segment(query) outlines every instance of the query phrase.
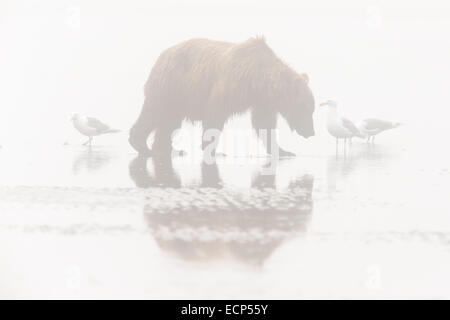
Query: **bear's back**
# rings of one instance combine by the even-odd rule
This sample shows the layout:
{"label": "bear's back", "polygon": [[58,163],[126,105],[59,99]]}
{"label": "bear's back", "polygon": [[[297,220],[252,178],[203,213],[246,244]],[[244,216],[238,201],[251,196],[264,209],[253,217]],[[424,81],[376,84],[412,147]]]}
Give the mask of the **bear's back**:
{"label": "bear's back", "polygon": [[182,116],[186,115],[193,120],[201,120],[206,110],[218,108],[222,105],[227,105],[228,113],[240,113],[259,100],[266,101],[267,89],[279,84],[279,77],[287,72],[293,74],[292,70],[281,61],[267,45],[264,38],[252,38],[240,43],[225,42],[199,38],[185,41],[169,48],[162,52],[152,70],[145,86],[145,94],[147,99],[154,101],[163,108],[167,107],[177,111]]}
{"label": "bear's back", "polygon": [[170,86],[173,91],[173,86],[180,85],[180,88],[194,88],[199,86],[204,87],[202,83],[214,81],[213,78],[217,76],[222,58],[225,52],[234,45],[234,43],[198,38],[182,42],[163,51],[153,67],[146,85],[146,89],[150,86],[160,85],[161,87]]}

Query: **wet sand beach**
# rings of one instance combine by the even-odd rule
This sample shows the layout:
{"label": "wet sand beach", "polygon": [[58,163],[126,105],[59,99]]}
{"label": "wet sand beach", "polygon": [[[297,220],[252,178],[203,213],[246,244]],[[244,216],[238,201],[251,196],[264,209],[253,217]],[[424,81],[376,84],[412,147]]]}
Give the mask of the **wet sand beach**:
{"label": "wet sand beach", "polygon": [[122,145],[84,147],[74,144],[50,147],[29,157],[22,148],[2,148],[0,155],[2,181],[0,187],[0,296],[14,298],[342,298],[449,298],[450,228],[447,197],[450,173],[444,158],[431,169],[416,148],[406,146],[399,147],[387,139],[376,145],[354,142],[346,155],[334,153],[333,146],[322,152],[307,150],[298,158],[277,160],[275,175],[262,174],[269,158],[239,159],[232,161],[222,158],[210,165],[188,156],[173,159],[141,158]]}
{"label": "wet sand beach", "polygon": [[[450,2],[438,1],[313,1],[129,1],[125,3],[106,1],[0,0],[0,14],[0,96],[0,299],[281,299],[450,298],[450,172],[448,79],[450,72]],[[279,144],[285,155],[296,155],[275,160],[267,157],[264,136]],[[183,150],[186,156],[142,158],[136,152],[150,153],[145,144],[154,151]],[[220,133],[216,152],[228,154],[211,162],[203,162],[202,146],[213,146]],[[344,149],[344,138],[354,140]],[[276,136],[265,134],[275,127]],[[375,143],[364,141],[374,135]]]}

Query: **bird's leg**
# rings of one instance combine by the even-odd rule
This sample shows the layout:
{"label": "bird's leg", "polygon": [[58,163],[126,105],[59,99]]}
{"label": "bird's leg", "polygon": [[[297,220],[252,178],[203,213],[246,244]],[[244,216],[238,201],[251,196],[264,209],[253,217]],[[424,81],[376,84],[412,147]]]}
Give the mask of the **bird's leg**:
{"label": "bird's leg", "polygon": [[90,144],[91,140],[91,137],[89,137],[89,139],[81,145],[83,145],[86,146],[84,145]]}
{"label": "bird's leg", "polygon": [[93,137],[91,135],[89,138],[89,146],[93,145],[92,144]]}
{"label": "bird's leg", "polygon": [[369,143],[371,138],[371,137],[369,134],[367,137],[366,143]]}
{"label": "bird's leg", "polygon": [[373,136],[372,137],[372,143],[374,143],[375,139],[375,135]]}
{"label": "bird's leg", "polygon": [[335,153],[336,161],[338,158],[338,153],[339,155],[338,150],[338,139],[336,136],[336,148]]}

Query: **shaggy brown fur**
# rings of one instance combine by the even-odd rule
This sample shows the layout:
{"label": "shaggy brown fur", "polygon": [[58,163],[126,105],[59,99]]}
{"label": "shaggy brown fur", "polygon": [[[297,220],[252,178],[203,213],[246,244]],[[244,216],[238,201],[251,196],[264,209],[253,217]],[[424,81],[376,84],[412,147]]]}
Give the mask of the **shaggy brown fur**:
{"label": "shaggy brown fur", "polygon": [[[234,114],[239,114],[251,109],[253,128],[258,129],[275,129],[277,113],[281,114],[287,121],[290,127],[306,138],[314,134],[312,115],[314,108],[314,98],[307,84],[308,78],[304,75],[298,74],[278,58],[268,46],[263,38],[253,38],[238,44],[202,39],[192,39],[169,48],[160,55],[152,70],[145,86],[145,101],[140,115],[130,132],[130,144],[142,154],[149,153],[147,138],[151,132],[155,130],[155,141],[153,145],[153,151],[166,153],[171,151],[171,135],[174,130],[180,127],[183,120],[202,121],[204,129],[213,128],[221,130],[228,118]],[[278,146],[269,140],[267,144],[269,153],[271,153],[270,146]]]}

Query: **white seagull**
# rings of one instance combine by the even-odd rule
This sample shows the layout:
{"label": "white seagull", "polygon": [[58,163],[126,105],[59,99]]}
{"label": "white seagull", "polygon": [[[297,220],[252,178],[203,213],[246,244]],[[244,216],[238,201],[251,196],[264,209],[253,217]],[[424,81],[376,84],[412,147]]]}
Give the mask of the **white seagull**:
{"label": "white seagull", "polygon": [[99,120],[95,118],[91,117],[82,116],[76,113],[71,117],[71,119],[75,128],[82,134],[89,137],[88,141],[87,141],[82,145],[91,144],[94,136],[96,136],[108,133],[113,133],[120,132],[120,130],[114,129],[103,123]]}
{"label": "white seagull", "polygon": [[320,104],[320,106],[328,106],[327,123],[327,129],[330,134],[336,138],[336,147],[337,149],[339,139],[344,139],[344,148],[348,138],[351,143],[351,138],[355,136],[362,138],[365,137],[354,124],[353,122],[345,118],[339,116],[337,112],[337,102],[332,100],[328,100]]}
{"label": "white seagull", "polygon": [[371,138],[373,143],[374,142],[375,136],[380,133],[387,130],[399,127],[401,123],[382,120],[374,118],[369,118],[361,121],[358,125],[359,131],[367,137],[367,142],[370,142]]}

